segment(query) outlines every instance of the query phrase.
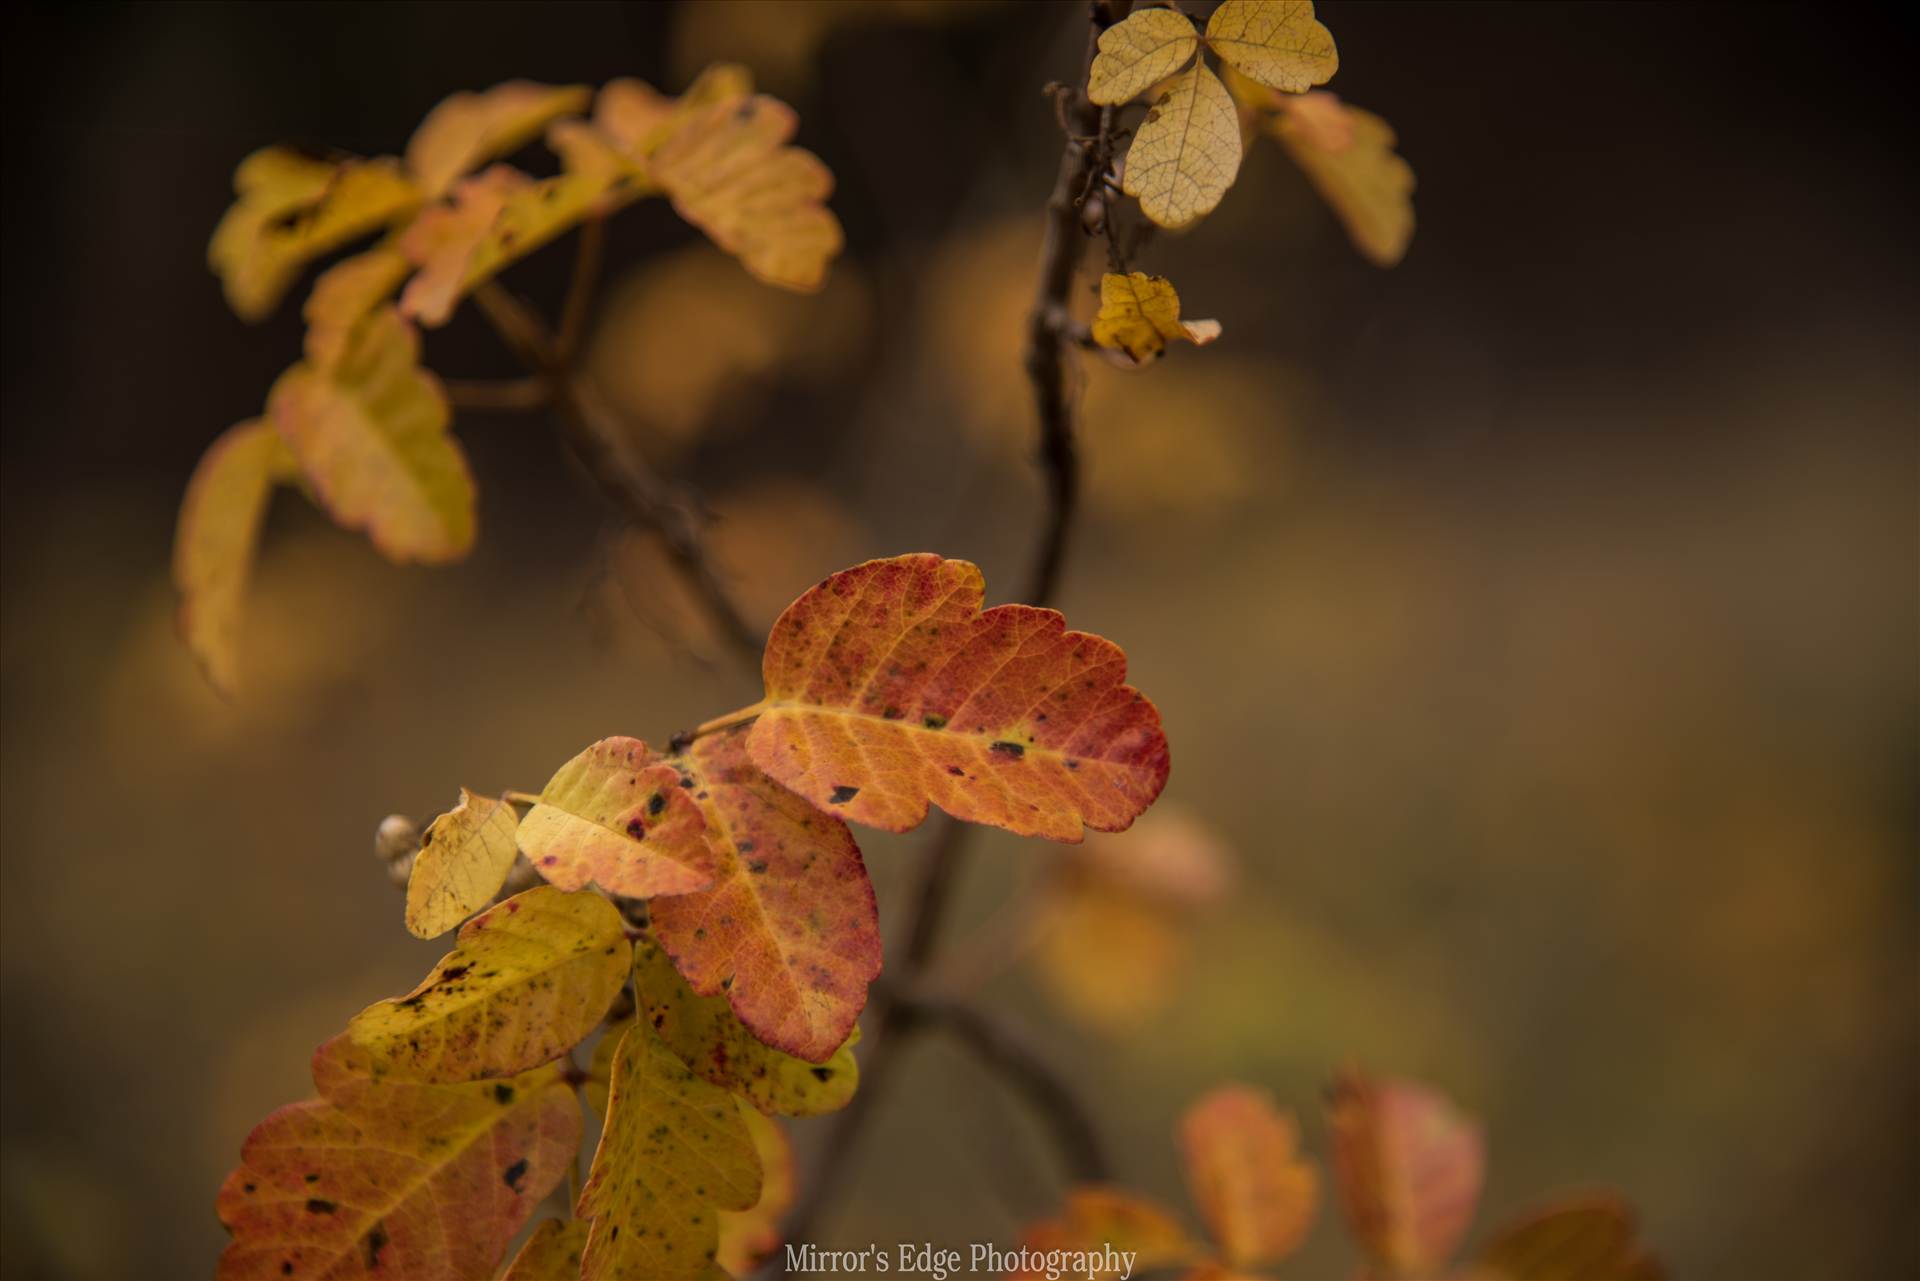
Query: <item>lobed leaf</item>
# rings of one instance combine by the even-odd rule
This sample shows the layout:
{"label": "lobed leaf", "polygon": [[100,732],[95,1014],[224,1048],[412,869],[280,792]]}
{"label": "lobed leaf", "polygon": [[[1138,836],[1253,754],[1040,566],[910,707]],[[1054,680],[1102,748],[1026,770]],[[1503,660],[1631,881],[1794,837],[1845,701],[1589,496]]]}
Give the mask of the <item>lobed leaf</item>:
{"label": "lobed leaf", "polygon": [[173,554],[173,582],[182,599],[177,614],[177,629],[212,684],[223,693],[232,694],[238,685],[239,632],[246,588],[268,499],[275,483],[296,473],[293,457],[268,423],[258,418],[235,425],[213,442],[196,467],[180,509]]}
{"label": "lobed leaf", "polygon": [[1196,63],[1190,70],[1173,79],[1137,129],[1127,155],[1122,186],[1125,193],[1137,198],[1144,214],[1159,226],[1175,229],[1189,225],[1213,210],[1237,177],[1242,151],[1236,113],[1229,93],[1205,63]]}
{"label": "lobed leaf", "polygon": [[1204,35],[1209,48],[1232,67],[1263,85],[1288,93],[1301,93],[1330,79],[1338,67],[1337,51],[1329,30],[1315,19],[1312,0],[1225,0],[1210,16]]}
{"label": "lobed leaf", "polygon": [[510,1264],[500,1281],[579,1281],[589,1222],[578,1219],[548,1219],[541,1223]]}
{"label": "lobed leaf", "polygon": [[592,92],[588,86],[552,86],[516,79],[480,93],[458,92],[441,101],[424,119],[408,143],[405,156],[407,168],[422,191],[428,198],[440,196],[457,178],[490,159],[510,153],[534,139],[557,117],[580,114],[591,102]]}
{"label": "lobed leaf", "polygon": [[1136,11],[1100,34],[1098,52],[1090,68],[1087,92],[1089,100],[1099,105],[1118,105],[1128,101],[1179,70],[1195,56],[1199,41],[1193,22],[1175,8],[1147,8]]}
{"label": "lobed leaf", "polygon": [[[745,1099],[763,1113],[802,1117],[834,1111],[846,1105],[858,1087],[859,1072],[853,1049],[859,1038],[858,1024],[824,1062],[814,1063],[772,1047],[752,1032],[732,1010],[725,996],[701,996],[694,992],[662,948],[644,940],[635,947],[635,985],[640,1017],[697,1075]],[[605,1080],[606,1072],[597,1052],[594,1073]],[[657,901],[657,909],[674,900]]]}
{"label": "lobed leaf", "polygon": [[357,330],[336,365],[325,369],[303,361],[282,374],[269,395],[269,412],[278,431],[292,451],[318,500],[340,526],[365,530],[377,549],[392,560],[436,563],[458,559],[470,549],[476,533],[475,488],[464,454],[448,432],[449,410],[438,380],[418,367],[418,337],[392,307],[375,313]]}
{"label": "lobed leaf", "polygon": [[749,97],[754,89],[752,74],[745,66],[723,63],[707,66],[679,98],[668,98],[637,79],[617,79],[603,85],[595,107],[594,126],[634,162],[643,162],[689,121],[718,103],[732,103]]}
{"label": "lobed leaf", "polygon": [[1637,1237],[1633,1211],[1623,1200],[1605,1193],[1573,1196],[1536,1210],[1500,1229],[1482,1245],[1467,1275],[1480,1281],[1662,1281],[1668,1275],[1663,1265]]}
{"label": "lobed leaf", "polygon": [[1351,1234],[1368,1255],[1398,1275],[1439,1270],[1458,1246],[1473,1217],[1484,1175],[1484,1145],[1480,1129],[1440,1094],[1414,1082],[1377,1081],[1349,1072],[1336,1081],[1330,1093],[1334,1167]]}
{"label": "lobed leaf", "polygon": [[1411,166],[1395,152],[1396,136],[1387,122],[1372,113],[1343,104],[1334,94],[1318,91],[1282,100],[1267,128],[1305,173],[1343,225],[1356,248],[1376,266],[1395,266],[1404,256],[1415,228],[1411,197],[1416,184]]}
{"label": "lobed leaf", "polygon": [[644,1024],[636,1024],[622,1037],[613,1060],[606,1122],[576,1212],[592,1221],[580,1271],[584,1281],[613,1277],[723,1279],[725,1275],[715,1262],[719,1243],[718,1212],[751,1210],[761,1198],[762,1174],[753,1138],[732,1095],[694,1075]]}
{"label": "lobed leaf", "polygon": [[406,922],[409,931],[419,938],[438,937],[490,902],[505,882],[517,854],[515,839],[519,819],[511,804],[472,793],[463,787],[456,808],[436,818],[423,834],[421,847],[412,865],[407,891]]}
{"label": "lobed leaf", "polygon": [[733,1277],[746,1277],[782,1244],[781,1220],[794,1201],[795,1185],[794,1155],[790,1140],[781,1124],[739,1100],[739,1112],[754,1144],[762,1173],[761,1195],[755,1205],[746,1211],[720,1211],[716,1262]]}
{"label": "lobed leaf", "polygon": [[715,882],[714,853],[707,844],[707,817],[682,783],[682,773],[658,759],[640,740],[614,736],[593,744],[559,769],[519,825],[519,844],[537,871],[552,884],[571,891],[595,883],[608,892],[635,897],[691,893]]}
{"label": "lobed leaf", "polygon": [[[1117,1252],[1133,1252],[1132,1273],[1142,1273],[1182,1262],[1199,1251],[1178,1219],[1155,1202],[1122,1189],[1088,1185],[1070,1190],[1061,1216],[1035,1224],[1022,1235],[1023,1246],[1043,1256],[1053,1250],[1094,1253],[1109,1245]],[[1039,1281],[1049,1274],[1043,1269],[1009,1274],[1008,1281]],[[1104,1281],[1121,1276],[1120,1272],[1096,1270],[1089,1273],[1090,1281]]]}
{"label": "lobed leaf", "polygon": [[334,264],[317,278],[302,309],[307,328],[304,347],[308,363],[318,369],[329,370],[338,364],[365,320],[395,293],[412,269],[412,263],[400,249],[395,238],[391,237],[376,247]]}
{"label": "lobed leaf", "polygon": [[1233,1084],[1209,1092],[1185,1111],[1179,1133],[1188,1184],[1201,1215],[1229,1263],[1242,1266],[1272,1263],[1294,1252],[1304,1240],[1318,1208],[1318,1171],[1298,1153],[1299,1133],[1291,1115],[1276,1108],[1268,1092]]}
{"label": "lobed leaf", "polygon": [[367,1007],[350,1021],[346,1036],[369,1055],[380,1072],[403,1080],[453,1082],[508,1075],[554,1059],[585,1038],[603,1018],[630,971],[631,951],[618,910],[598,893],[569,894],[543,885],[510,898],[469,921],[460,932],[457,945],[414,992]]}
{"label": "lobed leaf", "polygon": [[1135,365],[1147,363],[1162,354],[1168,341],[1183,340],[1198,345],[1208,345],[1222,333],[1218,320],[1181,321],[1179,296],[1168,279],[1137,272],[1124,275],[1109,272],[1101,277],[1101,307],[1091,326],[1091,337],[1102,347],[1124,351]]}
{"label": "lobed leaf", "polygon": [[1067,631],[1057,611],[1008,604],[982,612],[983,577],[973,564],[921,554],[872,561],[831,576],[795,600],[774,625],[762,663],[767,697],[748,737],[748,750],[758,767],[826,812],[889,830],[906,831],[921,822],[930,803],[961,819],[1064,841],[1078,841],[1084,828],[1123,830],[1160,794],[1170,766],[1158,710],[1125,680],[1126,658],[1118,646],[1098,636]]}

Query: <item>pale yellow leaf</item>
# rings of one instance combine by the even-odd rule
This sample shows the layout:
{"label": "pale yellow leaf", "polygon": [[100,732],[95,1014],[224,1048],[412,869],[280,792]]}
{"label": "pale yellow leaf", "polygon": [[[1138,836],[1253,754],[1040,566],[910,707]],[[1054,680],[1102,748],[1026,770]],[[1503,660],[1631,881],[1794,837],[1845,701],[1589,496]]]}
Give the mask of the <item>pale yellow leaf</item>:
{"label": "pale yellow leaf", "polygon": [[317,278],[302,309],[308,327],[304,344],[307,361],[319,369],[332,368],[344,355],[358,326],[382,303],[392,296],[413,267],[392,236],[376,247],[334,264]]}
{"label": "pale yellow leaf", "polygon": [[1285,100],[1267,127],[1306,174],[1345,227],[1355,247],[1372,262],[1381,267],[1396,265],[1405,254],[1416,222],[1411,198],[1416,182],[1410,166],[1396,151],[1394,130],[1379,116],[1343,103],[1332,93],[1316,92]]}
{"label": "pale yellow leaf", "polygon": [[320,503],[342,527],[365,530],[377,549],[392,560],[437,563],[458,559],[470,549],[476,532],[475,490],[465,457],[448,432],[449,409],[438,380],[418,367],[418,336],[393,308],[384,308],[359,327],[336,366],[325,371],[303,362],[284,372],[269,395],[269,412],[281,437],[287,442]]}
{"label": "pale yellow leaf", "polygon": [[1122,190],[1138,199],[1143,212],[1154,222],[1166,228],[1185,227],[1213,210],[1236,178],[1241,158],[1241,140],[1236,112],[1229,93],[1205,63],[1197,63],[1191,70],[1175,78],[1138,127],[1126,159]]}
{"label": "pale yellow leaf", "polygon": [[1197,51],[1198,37],[1192,21],[1176,9],[1152,8],[1138,10],[1100,34],[1097,54],[1090,69],[1087,91],[1090,100],[1099,105],[1123,104],[1184,67]]}
{"label": "pale yellow leaf", "polygon": [[1315,19],[1312,0],[1226,0],[1212,14],[1205,29],[1208,46],[1226,62],[1260,83],[1287,93],[1300,93],[1331,78],[1339,64],[1333,39],[1326,27]]}
{"label": "pale yellow leaf", "polygon": [[235,425],[214,442],[197,465],[182,502],[174,547],[173,578],[181,599],[176,621],[181,635],[212,684],[224,693],[232,693],[237,686],[239,629],[246,587],[265,509],[274,483],[296,472],[292,455],[267,422],[257,419]]}
{"label": "pale yellow leaf", "polygon": [[586,1220],[572,1219],[567,1220],[549,1219],[542,1222],[510,1264],[500,1281],[578,1281],[589,1225]]}
{"label": "pale yellow leaf", "polygon": [[455,179],[488,160],[505,155],[533,140],[554,118],[584,112],[593,94],[587,86],[552,86],[516,79],[480,93],[458,92],[445,99],[428,114],[409,141],[406,153],[407,167],[426,197],[441,195]]}
{"label": "pale yellow leaf", "polygon": [[458,806],[437,818],[423,833],[421,846],[411,868],[407,892],[406,926],[418,938],[438,937],[493,900],[504,883],[516,856],[517,813],[510,804],[462,789]]}
{"label": "pale yellow leaf", "polygon": [[1169,341],[1184,340],[1201,346],[1211,342],[1222,332],[1217,320],[1181,321],[1179,296],[1168,279],[1137,272],[1126,275],[1106,272],[1101,279],[1101,309],[1091,325],[1091,334],[1097,345],[1124,351],[1136,365],[1158,358]]}
{"label": "pale yellow leaf", "polygon": [[734,1277],[744,1278],[782,1243],[781,1220],[793,1201],[795,1189],[794,1157],[791,1142],[780,1123],[747,1105],[746,1100],[737,1100],[741,1117],[752,1138],[762,1170],[761,1196],[757,1204],[745,1211],[722,1210],[719,1215],[718,1264]]}

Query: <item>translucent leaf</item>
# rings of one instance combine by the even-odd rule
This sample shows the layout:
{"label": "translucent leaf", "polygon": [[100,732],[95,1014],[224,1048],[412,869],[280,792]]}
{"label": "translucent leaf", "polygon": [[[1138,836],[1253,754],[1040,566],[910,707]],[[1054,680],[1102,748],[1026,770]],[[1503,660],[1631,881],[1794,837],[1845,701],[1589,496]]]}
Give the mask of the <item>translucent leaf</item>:
{"label": "translucent leaf", "polygon": [[762,1175],[754,1142],[733,1096],[697,1076],[643,1024],[635,1024],[623,1037],[613,1059],[607,1118],[576,1213],[592,1221],[582,1266],[583,1281],[614,1277],[718,1279],[726,1277],[715,1262],[719,1239],[718,1212],[751,1210],[761,1198]]}
{"label": "translucent leaf", "polygon": [[1352,1236],[1370,1256],[1398,1275],[1439,1270],[1459,1245],[1473,1217],[1484,1174],[1484,1146],[1480,1129],[1441,1095],[1419,1084],[1397,1081],[1377,1082],[1350,1072],[1335,1082],[1329,1101],[1337,1182]]}
{"label": "translucent leaf", "polygon": [[702,736],[674,765],[685,775],[681,791],[690,792],[706,815],[706,848],[712,852],[713,884],[704,890],[654,901],[650,910],[653,933],[697,994],[724,995],[734,1014],[766,1045],[814,1063],[826,1063],[847,1040],[881,966],[881,947],[874,893],[858,848],[844,823],[769,779],[748,756],[743,729]]}
{"label": "translucent leaf", "polygon": [[1225,0],[1211,15],[1205,33],[1208,46],[1228,64],[1259,83],[1287,93],[1301,93],[1330,79],[1338,67],[1337,53],[1330,31],[1315,19],[1312,0]]}
{"label": "translucent leaf", "polygon": [[1091,326],[1091,335],[1098,345],[1124,351],[1136,365],[1158,358],[1169,341],[1182,340],[1205,346],[1219,337],[1222,328],[1217,320],[1181,321],[1179,296],[1168,279],[1137,272],[1125,275],[1106,273],[1101,278],[1101,307]]}
{"label": "translucent leaf", "polygon": [[[1069,1191],[1062,1216],[1033,1225],[1023,1235],[1021,1245],[1043,1257],[1050,1251],[1087,1252],[1098,1261],[1104,1246],[1118,1253],[1134,1252],[1130,1272],[1137,1274],[1179,1263],[1195,1254],[1198,1248],[1175,1217],[1152,1200],[1123,1190],[1105,1187],[1080,1187]],[[1009,1274],[1008,1281],[1038,1281],[1049,1276],[1046,1267]],[[1095,1269],[1090,1274],[1092,1281],[1108,1281],[1122,1276],[1122,1271]]]}
{"label": "translucent leaf", "polygon": [[550,1219],[542,1222],[515,1257],[500,1281],[578,1281],[589,1227],[588,1221],[577,1219],[562,1220]]}
{"label": "translucent leaf", "polygon": [[624,154],[639,163],[645,160],[686,123],[716,104],[737,102],[750,96],[755,88],[750,70],[737,64],[721,63],[706,67],[679,98],[666,97],[638,79],[618,79],[604,84],[595,106],[594,125]]}
{"label": "translucent leaf", "polygon": [[268,423],[257,419],[238,424],[220,436],[201,458],[189,483],[179,515],[173,554],[173,579],[181,598],[177,619],[178,630],[212,684],[226,694],[237,688],[239,635],[245,592],[267,502],[275,482],[296,473],[294,459]]}
{"label": "translucent leaf", "polygon": [[585,111],[593,95],[587,86],[551,86],[515,79],[481,93],[459,92],[447,97],[428,114],[409,141],[406,152],[407,169],[427,197],[439,196],[460,176],[491,159],[508,154],[536,138],[553,119]]}
{"label": "translucent leaf", "polygon": [[1191,70],[1173,79],[1136,131],[1125,162],[1123,191],[1139,200],[1142,211],[1155,223],[1172,229],[1187,226],[1215,208],[1237,176],[1242,151],[1237,116],[1229,93],[1205,63],[1196,63]]}
{"label": "translucent leaf", "polygon": [[370,315],[393,295],[414,267],[392,237],[377,247],[334,264],[317,278],[302,309],[307,326],[305,352],[308,363],[321,370],[331,369],[344,356],[355,333]]}
{"label": "translucent leaf", "polygon": [[774,625],[763,660],[766,699],[749,735],[749,752],[761,769],[829,813],[898,832],[918,825],[931,802],[958,818],[1064,841],[1078,841],[1084,827],[1124,829],[1158,796],[1170,768],[1166,741],[1155,706],[1125,681],[1125,656],[1116,644],[1094,635],[1067,631],[1057,611],[1008,604],[982,612],[983,577],[973,564],[921,554],[872,561],[831,576],[793,602]]}
{"label": "translucent leaf", "polygon": [[272,311],[307,262],[412,212],[421,195],[392,159],[332,161],[314,158],[289,147],[270,147],[253,153],[243,160],[235,174],[236,201],[219,222],[209,245],[209,265],[221,279],[230,306],[243,319],[257,322]]}
{"label": "translucent leaf", "polygon": [[323,370],[307,363],[296,364],[278,379],[268,399],[271,419],[297,459],[316,497],[339,525],[364,530],[377,549],[393,561],[444,562],[460,558],[470,549],[476,533],[475,490],[465,457],[448,432],[449,410],[439,382],[418,367],[418,337],[393,308],[378,311],[359,328],[335,367]]}
{"label": "translucent leaf", "polygon": [[502,801],[474,794],[462,787],[457,808],[438,817],[424,832],[421,847],[412,864],[407,891],[406,922],[409,931],[419,938],[438,937],[490,902],[504,883],[517,854],[515,839],[519,819],[513,807]]}
{"label": "translucent leaf", "polygon": [[631,951],[619,913],[605,898],[593,893],[568,894],[544,885],[515,896],[467,922],[454,948],[414,992],[367,1007],[348,1024],[347,1036],[386,1074],[405,1080],[451,1082],[506,1075],[552,1060],[587,1037],[604,1016],[630,971]]}
{"label": "translucent leaf", "polygon": [[562,1179],[581,1141],[581,1114],[562,1073],[552,1065],[506,1080],[452,1086],[412,1084],[368,1077],[333,1053],[336,1041],[316,1055],[315,1077],[326,1097],[282,1107],[253,1130],[242,1148],[242,1165],[229,1176],[217,1199],[218,1215],[233,1235],[215,1273],[223,1281],[363,1276],[490,1278],[509,1243],[547,1193]]}
{"label": "translucent leaf", "polygon": [[740,1114],[753,1141],[762,1172],[761,1197],[748,1211],[722,1211],[719,1216],[719,1238],[716,1262],[733,1277],[745,1277],[782,1243],[781,1220],[793,1203],[795,1187],[794,1155],[787,1133],[778,1122],[740,1101]]}
{"label": "translucent leaf", "polygon": [[714,883],[713,854],[706,841],[707,819],[698,803],[681,784],[681,772],[661,762],[640,740],[615,736],[592,745],[557,770],[519,826],[519,844],[538,873],[562,889],[579,889],[593,883],[612,893],[641,898],[689,893]]}
{"label": "translucent leaf", "polygon": [[760,1111],[798,1117],[827,1113],[845,1106],[857,1089],[859,1073],[853,1050],[859,1039],[858,1025],[824,1063],[815,1063],[775,1049],[753,1035],[729,1006],[726,996],[697,996],[661,948],[644,940],[635,948],[635,979],[639,1009],[646,1023],[697,1075],[744,1098]]}
{"label": "translucent leaf", "polygon": [[1278,1109],[1267,1092],[1238,1085],[1216,1088],[1191,1106],[1182,1117],[1179,1134],[1188,1184],[1195,1203],[1228,1262],[1237,1265],[1270,1264],[1297,1250],[1312,1225],[1319,1201],[1319,1177],[1313,1165],[1298,1154],[1299,1132],[1291,1115]]}
{"label": "translucent leaf", "polygon": [[1113,105],[1123,104],[1184,67],[1198,49],[1198,38],[1193,22],[1175,8],[1150,8],[1138,10],[1100,34],[1097,55],[1091,66],[1087,88],[1088,98],[1096,104]]}
{"label": "translucent leaf", "polygon": [[1662,1281],[1668,1275],[1662,1264],[1637,1237],[1633,1211],[1623,1200],[1603,1193],[1570,1197],[1539,1209],[1498,1229],[1482,1246],[1467,1275],[1480,1281]]}
{"label": "translucent leaf", "polygon": [[1315,92],[1282,100],[1268,128],[1299,165],[1340,220],[1356,248],[1377,266],[1393,266],[1403,258],[1415,228],[1411,196],[1416,184],[1410,165],[1395,152],[1396,136],[1382,118],[1343,103],[1332,93]]}

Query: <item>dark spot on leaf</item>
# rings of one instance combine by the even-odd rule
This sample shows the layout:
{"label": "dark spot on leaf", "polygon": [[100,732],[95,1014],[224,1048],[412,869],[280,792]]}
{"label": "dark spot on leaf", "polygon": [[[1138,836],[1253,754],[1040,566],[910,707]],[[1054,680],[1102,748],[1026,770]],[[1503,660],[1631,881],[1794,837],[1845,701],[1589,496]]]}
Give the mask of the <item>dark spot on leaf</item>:
{"label": "dark spot on leaf", "polygon": [[493,1088],[493,1094],[499,1104],[503,1106],[510,1105],[515,1097],[514,1087],[504,1083],[498,1083]]}
{"label": "dark spot on leaf", "polygon": [[636,840],[644,840],[646,833],[646,829],[640,818],[636,817],[629,820],[625,828],[628,835]]}
{"label": "dark spot on leaf", "polygon": [[526,1174],[529,1164],[527,1158],[522,1158],[506,1168],[503,1173],[503,1179],[507,1186],[517,1192],[520,1190],[520,1185]]}
{"label": "dark spot on leaf", "polygon": [[463,977],[469,973],[472,968],[470,964],[451,967],[442,972],[440,976],[440,982],[449,982]]}
{"label": "dark spot on leaf", "polygon": [[318,1181],[321,1177],[319,1173],[315,1172],[309,1172],[304,1177],[304,1181],[310,1184]]}
{"label": "dark spot on leaf", "polygon": [[823,1083],[830,1081],[834,1074],[833,1069],[823,1066],[816,1066],[810,1069],[815,1079]]}
{"label": "dark spot on leaf", "polygon": [[334,1214],[337,1208],[334,1202],[319,1198],[311,1198],[305,1203],[307,1212],[315,1214]]}
{"label": "dark spot on leaf", "polygon": [[1003,740],[994,742],[989,746],[992,752],[1015,759],[1023,757],[1025,748],[1020,744]]}
{"label": "dark spot on leaf", "polygon": [[768,862],[764,860],[750,860],[745,864],[748,871],[753,874],[761,874],[765,873],[768,867]]}
{"label": "dark spot on leaf", "polygon": [[829,803],[838,805],[847,803],[856,797],[861,789],[855,786],[837,785],[829,797]]}
{"label": "dark spot on leaf", "polygon": [[958,777],[964,775],[964,770],[958,766],[948,766],[947,771],[950,775]]}
{"label": "dark spot on leaf", "polygon": [[659,815],[664,809],[666,804],[664,794],[656,793],[649,799],[648,810],[651,815]]}
{"label": "dark spot on leaf", "polygon": [[390,1239],[384,1228],[384,1220],[375,1223],[362,1240],[365,1263],[370,1270],[379,1268],[379,1254]]}
{"label": "dark spot on leaf", "polygon": [[944,728],[948,722],[946,717],[935,714],[930,714],[924,717],[923,723],[926,728],[936,730]]}

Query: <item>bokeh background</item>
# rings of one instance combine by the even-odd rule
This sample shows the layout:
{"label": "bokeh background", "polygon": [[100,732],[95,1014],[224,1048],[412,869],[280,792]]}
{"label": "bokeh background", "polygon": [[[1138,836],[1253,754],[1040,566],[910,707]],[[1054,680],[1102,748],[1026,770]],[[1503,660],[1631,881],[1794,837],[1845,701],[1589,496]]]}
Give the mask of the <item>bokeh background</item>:
{"label": "bokeh background", "polygon": [[[1144,253],[1226,337],[1134,375],[1086,362],[1088,504],[1061,601],[1074,623],[1118,638],[1168,721],[1177,762],[1166,799],[1229,858],[1230,894],[1138,927],[1177,982],[1102,1002],[1100,973],[976,944],[966,977],[1025,1021],[1096,1099],[1129,1179],[1181,1205],[1171,1122],[1195,1093],[1230,1076],[1271,1086],[1324,1153],[1320,1087],[1344,1063],[1430,1080],[1487,1123],[1492,1166],[1479,1228],[1558,1188],[1619,1187],[1680,1277],[1888,1277],[1916,1272],[1916,411],[1920,409],[1908,35],[1888,9],[1323,3],[1344,62],[1332,88],[1393,122],[1420,181],[1413,250],[1394,271],[1366,266],[1278,149],[1262,140],[1217,215]],[[222,1245],[211,1197],[254,1120],[307,1091],[306,1054],[366,1001],[409,987],[443,947],[410,939],[369,847],[381,815],[444,809],[458,786],[534,788],[578,746],[615,731],[657,738],[755,695],[660,582],[657,552],[619,536],[540,420],[467,414],[457,423],[483,485],[481,547],[452,570],[396,570],[288,495],[276,503],[255,580],[240,702],[215,698],[173,638],[167,560],[175,504],[199,450],[258,404],[299,343],[296,303],[256,330],[229,316],[203,255],[239,157],[277,139],[392,153],[439,97],[521,75],[561,83],[635,75],[673,91],[710,59],[740,58],[801,112],[800,140],[832,165],[850,244],[823,296],[800,300],[758,287],[655,201],[614,222],[600,362],[649,454],[708,494],[730,572],[762,621],[821,573],[870,556],[926,548],[979,561],[1003,600],[1021,579],[1040,513],[1018,336],[1060,138],[1040,86],[1077,68],[1079,6],[26,5],[5,17],[3,826],[4,1270],[8,1277],[201,1277]],[[1059,1195],[1059,1173],[1020,1108],[947,1044],[916,1047],[819,1242],[1011,1240]],[[997,836],[976,845],[960,916],[988,941],[1025,938],[1058,852]],[[455,377],[512,372],[491,334],[465,313],[427,341],[428,362]],[[887,919],[906,885],[916,841],[862,836]],[[1286,1275],[1350,1276],[1354,1256],[1326,1219]],[[526,262],[509,280],[551,305],[569,268],[564,246]]]}

